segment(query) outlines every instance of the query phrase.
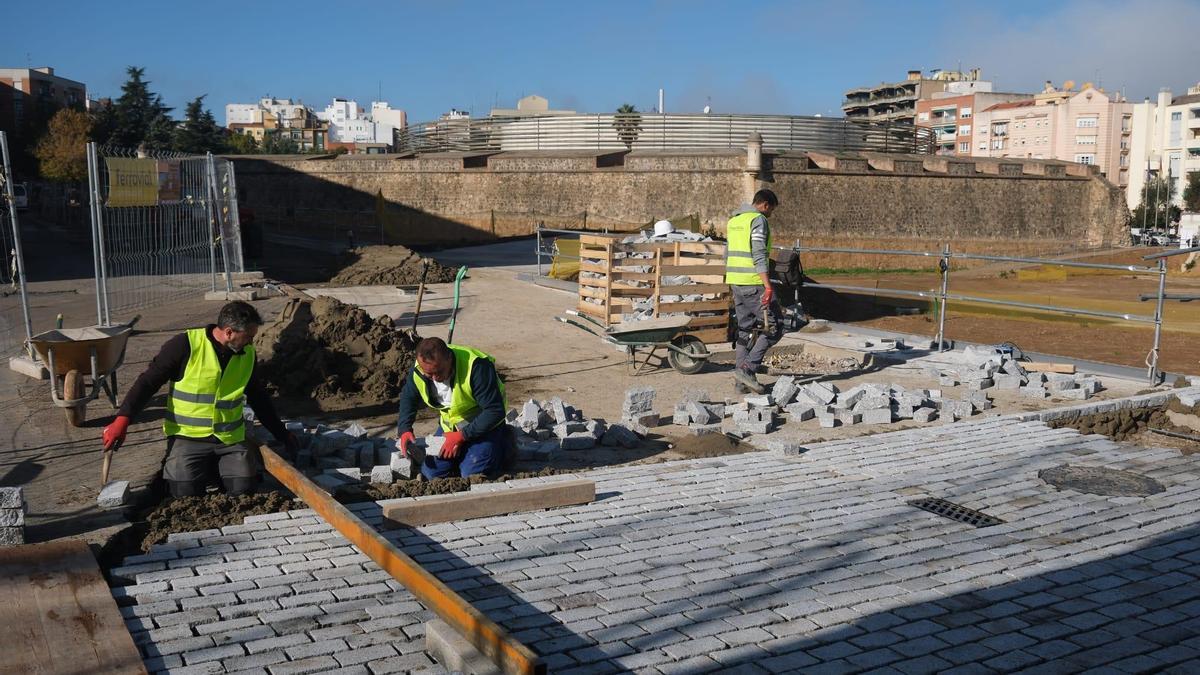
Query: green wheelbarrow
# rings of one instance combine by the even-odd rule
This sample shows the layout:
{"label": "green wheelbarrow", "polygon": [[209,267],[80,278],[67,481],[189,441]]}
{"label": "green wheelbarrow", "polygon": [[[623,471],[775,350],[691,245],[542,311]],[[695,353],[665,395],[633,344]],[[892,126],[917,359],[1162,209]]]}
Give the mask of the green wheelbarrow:
{"label": "green wheelbarrow", "polygon": [[[684,374],[695,374],[702,370],[710,355],[704,343],[698,338],[684,332],[692,318],[685,316],[646,320],[607,328],[592,318],[573,310],[567,310],[566,314],[573,318],[558,316],[554,318],[559,322],[572,325],[624,349],[635,375],[640,374],[660,349],[666,349],[666,361],[677,371]],[[640,350],[645,351],[644,358],[639,358]]]}

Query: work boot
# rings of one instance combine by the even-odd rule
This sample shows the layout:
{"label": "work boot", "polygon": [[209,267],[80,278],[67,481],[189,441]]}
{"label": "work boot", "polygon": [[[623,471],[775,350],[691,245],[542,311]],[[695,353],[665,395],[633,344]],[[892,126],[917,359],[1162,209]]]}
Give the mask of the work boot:
{"label": "work boot", "polygon": [[739,368],[734,368],[734,379],[752,392],[760,395],[766,392],[765,387],[760,383],[752,372]]}

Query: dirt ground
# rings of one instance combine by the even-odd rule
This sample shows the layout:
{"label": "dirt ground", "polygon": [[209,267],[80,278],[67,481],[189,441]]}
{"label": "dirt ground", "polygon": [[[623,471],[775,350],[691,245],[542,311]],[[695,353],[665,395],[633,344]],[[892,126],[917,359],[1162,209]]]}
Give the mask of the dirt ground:
{"label": "dirt ground", "polygon": [[[946,338],[985,344],[1012,342],[1025,350],[1142,368],[1153,343],[1153,324],[1013,309],[952,301],[947,305]],[[1132,315],[1153,316],[1155,302],[1139,300],[1140,295],[1157,292],[1157,275],[1069,271],[1065,276],[1054,276],[1064,268],[1046,268],[995,265],[951,274],[951,293],[1045,305],[1070,307]],[[938,332],[934,308],[919,301],[859,295],[851,297],[817,289],[805,289],[805,304],[819,317],[880,329],[932,337]],[[1164,318],[1159,367],[1170,372],[1193,373],[1200,371],[1200,304],[1168,300],[1164,305]],[[939,287],[939,276],[931,274],[831,275],[814,279],[819,283],[929,291]],[[1194,273],[1168,275],[1167,293],[1200,294],[1200,281]],[[1139,264],[1145,248],[1087,259],[1090,263]],[[899,315],[906,307],[918,312]]]}
{"label": "dirt ground", "polygon": [[[663,367],[635,376],[624,353],[553,318],[576,305],[574,294],[516,280],[516,272],[531,271],[528,241],[496,246],[453,250],[433,254],[447,269],[469,264],[454,340],[494,354],[505,380],[509,405],[516,408],[527,399],[559,396],[591,418],[618,421],[625,389],[648,385],[657,389],[656,409],[668,416],[685,389],[706,389],[715,401],[733,397],[729,353],[717,353],[703,372],[687,377]],[[99,489],[100,433],[113,414],[105,403],[92,403],[84,428],[69,427],[61,411],[50,405],[46,384],[5,371],[0,376],[0,442],[6,446],[0,457],[0,485],[25,485],[29,509],[27,536],[31,542],[72,536],[101,543],[126,526],[121,513],[99,511],[94,502]],[[988,343],[1014,339],[1023,349],[1071,354],[1083,336],[1113,350],[1111,359],[1088,353],[1093,358],[1138,365],[1149,340],[1065,323],[1034,323],[1010,318],[1013,324],[980,323],[978,339],[967,331],[968,322],[953,314],[947,332],[950,337]],[[689,436],[680,428],[666,425],[656,428],[644,444],[633,450],[604,448],[560,454],[550,467],[528,464],[515,466],[513,472],[566,471],[620,464],[727,455],[751,449],[723,435]],[[343,426],[357,420],[374,436],[394,437],[396,404],[390,375],[349,397],[329,399],[318,407],[302,389],[276,401],[282,417]],[[143,369],[164,341],[180,330],[210,322],[221,303],[198,301],[144,311],[121,372],[122,392]],[[161,393],[131,427],[127,443],[114,458],[113,477],[130,480],[135,493],[145,496],[162,463],[164,444],[159,423],[163,412]],[[889,381],[911,386],[931,386],[915,367],[898,366],[844,374],[839,365],[792,358],[783,349],[776,369],[825,372],[842,388],[863,381]],[[385,315],[404,327],[410,324],[416,297],[393,286],[329,290],[349,294],[374,320]],[[446,337],[453,300],[452,284],[434,283],[425,295],[418,330],[422,335]],[[294,249],[273,249],[289,280],[320,283],[322,271],[338,268],[330,256]],[[858,321],[913,333],[933,334],[923,316],[890,317],[893,307],[868,309]],[[182,507],[155,514],[158,536],[172,529],[202,529],[204,519]],[[238,520],[249,509],[283,507],[272,498],[204,510]],[[350,499],[403,496],[438,487],[397,485],[386,492],[367,488]],[[1168,332],[1164,347],[1164,365],[1184,352],[1186,335]],[[268,323],[275,320],[288,302],[282,297],[254,303]],[[864,429],[813,430],[803,431],[808,441],[879,431]],[[318,372],[308,355],[281,361],[281,372]],[[1050,400],[1040,404],[997,396],[1005,411],[1061,405]],[[63,307],[57,296],[40,295],[42,317]],[[81,293],[67,316],[86,315],[90,298]],[[418,419],[417,433],[432,432],[434,419],[428,413]],[[1042,343],[1032,328],[1062,330]],[[350,356],[363,350],[334,341]],[[129,544],[141,547],[150,534],[148,530]],[[152,510],[133,517],[149,524]],[[995,283],[998,277],[980,279],[981,288]],[[1179,370],[1197,372],[1186,361]]]}
{"label": "dirt ground", "polygon": [[[1200,405],[1188,407],[1175,398],[1166,405],[1154,408],[1116,411],[1057,420],[1050,425],[1056,428],[1071,427],[1085,434],[1097,434],[1138,446],[1149,447],[1166,447],[1179,449],[1184,456],[1200,452],[1200,440],[1194,440],[1155,433],[1151,430],[1160,430],[1200,438]],[[1188,426],[1188,421],[1195,426]]]}
{"label": "dirt ground", "polygon": [[[433,258],[424,258],[414,251],[403,246],[368,246],[356,248],[346,252],[339,263],[344,267],[328,281],[330,285],[339,286],[362,285],[417,285],[423,280],[427,283],[444,283],[453,281],[456,270],[441,264]],[[428,265],[428,270],[423,269],[423,265]]]}

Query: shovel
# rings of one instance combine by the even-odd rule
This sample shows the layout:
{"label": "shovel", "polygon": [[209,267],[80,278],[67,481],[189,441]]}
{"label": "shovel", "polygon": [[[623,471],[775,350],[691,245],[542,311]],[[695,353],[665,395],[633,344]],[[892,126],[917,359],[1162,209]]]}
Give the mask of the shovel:
{"label": "shovel", "polygon": [[102,471],[102,479],[101,486],[108,485],[110,468],[113,454],[119,447],[121,443],[118,441],[111,448],[103,450],[103,455],[101,473]]}
{"label": "shovel", "polygon": [[448,332],[447,343],[453,342],[453,336],[455,328],[457,314],[460,302],[460,287],[462,279],[467,275],[468,268],[464,265],[459,268],[455,277],[454,296],[454,303]]}

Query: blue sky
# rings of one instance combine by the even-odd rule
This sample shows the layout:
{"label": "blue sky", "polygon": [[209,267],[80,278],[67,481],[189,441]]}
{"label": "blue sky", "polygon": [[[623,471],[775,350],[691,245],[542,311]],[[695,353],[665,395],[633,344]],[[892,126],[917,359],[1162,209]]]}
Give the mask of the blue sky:
{"label": "blue sky", "polygon": [[0,67],[53,66],[58,74],[87,83],[91,96],[118,96],[126,65],[144,66],[153,89],[179,112],[188,100],[202,94],[220,122],[227,102],[251,102],[262,96],[290,97],[322,109],[332,97],[354,98],[364,107],[380,95],[415,121],[432,118],[454,106],[485,115],[494,104],[511,108],[520,96],[538,92],[555,107],[606,113],[627,102],[647,111],[656,105],[658,87],[665,88],[667,112],[698,111],[709,101],[714,111],[838,115],[844,89],[902,78],[908,68],[981,68],[999,91],[1035,91],[1046,80],[1098,81],[1107,89],[1122,89],[1135,102],[1167,86],[1178,94],[1200,79],[1200,0],[1127,1],[1096,0],[972,2],[927,1],[719,2],[662,0],[655,2],[484,2],[468,1],[349,3],[325,2],[67,2],[44,0],[7,14],[0,28]]}

